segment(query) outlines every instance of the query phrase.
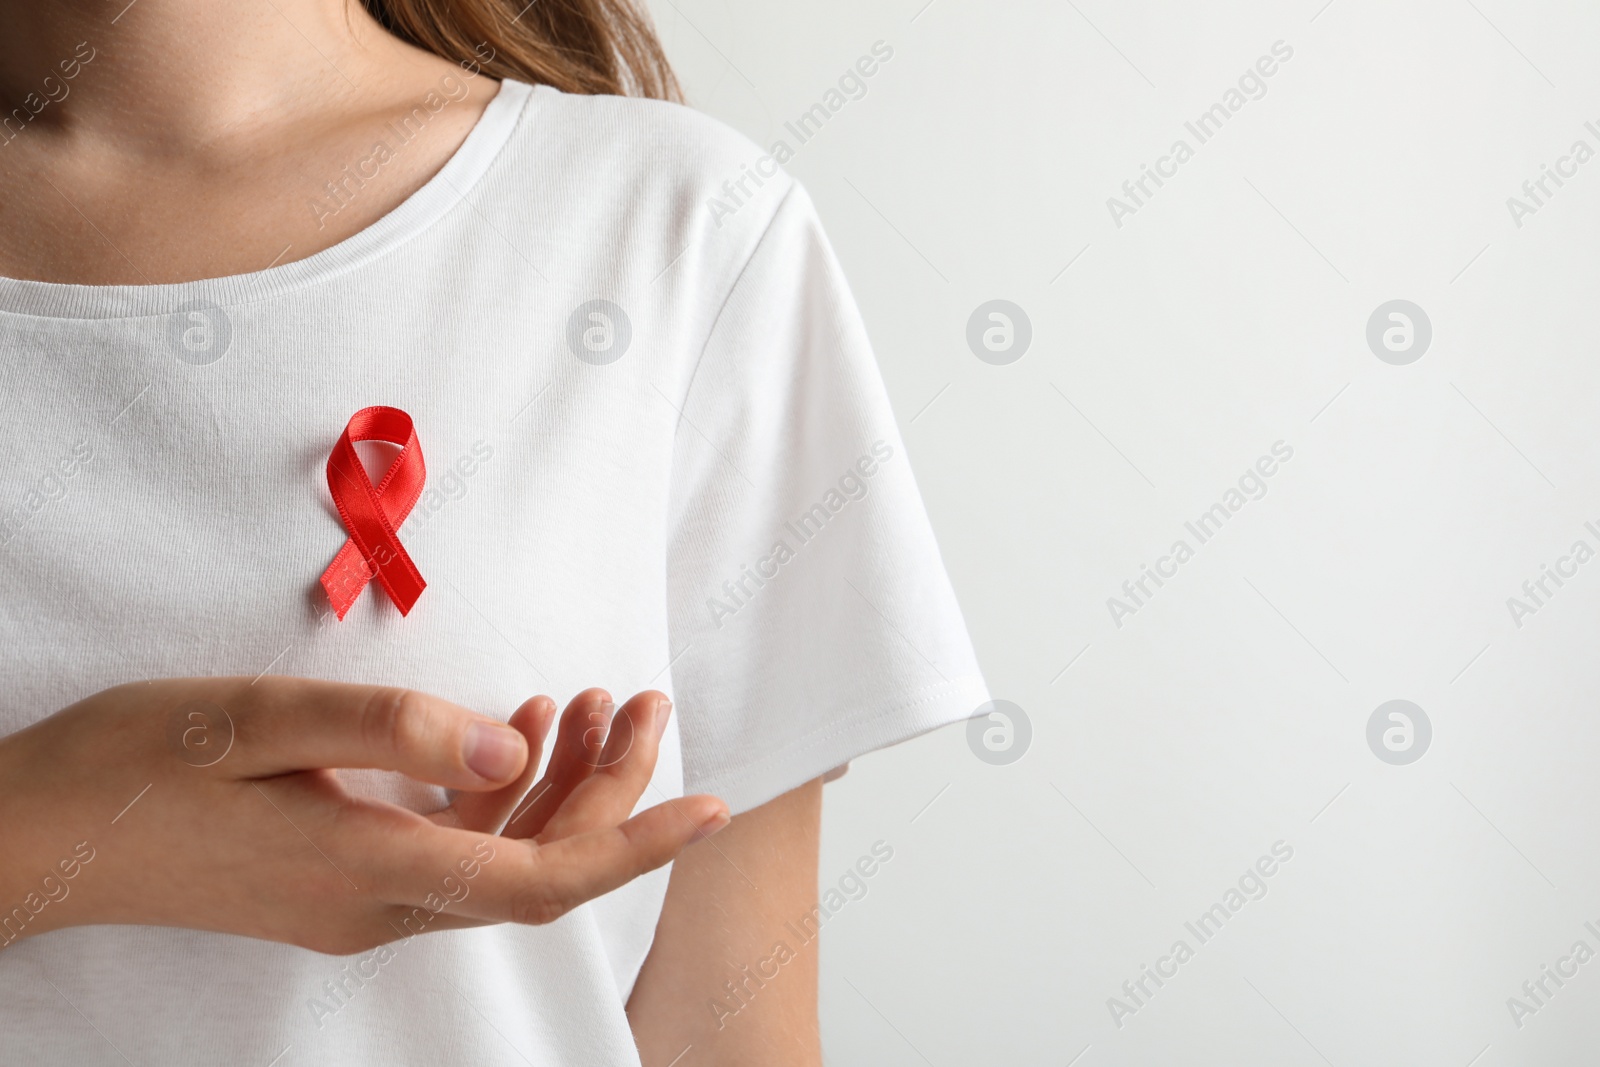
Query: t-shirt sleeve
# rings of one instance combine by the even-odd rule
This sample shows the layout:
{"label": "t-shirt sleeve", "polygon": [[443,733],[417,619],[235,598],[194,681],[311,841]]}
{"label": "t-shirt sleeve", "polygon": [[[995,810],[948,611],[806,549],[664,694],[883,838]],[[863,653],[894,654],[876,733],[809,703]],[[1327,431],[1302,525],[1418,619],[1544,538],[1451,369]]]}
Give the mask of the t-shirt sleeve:
{"label": "t-shirt sleeve", "polygon": [[862,755],[973,714],[989,698],[857,308],[808,195],[795,185],[784,199],[718,313],[685,398],[673,459],[668,571],[674,688],[687,791],[717,794],[740,813]]}

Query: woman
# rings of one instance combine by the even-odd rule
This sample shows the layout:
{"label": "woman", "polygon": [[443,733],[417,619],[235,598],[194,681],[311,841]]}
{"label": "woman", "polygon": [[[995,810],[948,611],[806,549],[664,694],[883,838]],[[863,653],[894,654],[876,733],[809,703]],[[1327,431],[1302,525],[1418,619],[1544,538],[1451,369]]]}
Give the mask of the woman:
{"label": "woman", "polygon": [[971,714],[986,696],[855,307],[806,194],[742,138],[673,102],[673,77],[645,19],[619,0],[410,0],[4,2],[0,47],[0,401],[6,496],[0,500],[0,609],[7,694],[0,711],[0,1062],[276,1064],[817,1064],[815,924],[821,780],[855,756]]}

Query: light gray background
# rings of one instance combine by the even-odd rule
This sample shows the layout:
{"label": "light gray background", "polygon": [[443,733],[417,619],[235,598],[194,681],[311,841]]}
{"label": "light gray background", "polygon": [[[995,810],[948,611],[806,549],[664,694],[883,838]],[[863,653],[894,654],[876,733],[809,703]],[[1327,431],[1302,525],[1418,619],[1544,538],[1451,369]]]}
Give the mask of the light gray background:
{"label": "light gray background", "polygon": [[[822,881],[832,884],[879,838],[896,854],[824,933],[822,1001],[827,1059],[833,1065],[1560,1065],[1596,1062],[1600,960],[1589,962],[1518,1028],[1505,1002],[1581,939],[1600,951],[1600,857],[1595,846],[1600,561],[1590,562],[1519,628],[1505,602],[1600,520],[1594,308],[1600,158],[1589,162],[1518,228],[1505,202],[1600,123],[1600,8],[1575,2],[1314,0],[1280,3],[658,0],[651,5],[693,103],[767,145],[879,39],[895,56],[788,166],[817,201],[866,317],[919,479],[993,691],[1027,710],[1032,747],[1009,767],[980,762],[957,727],[867,759],[828,791]],[[1280,439],[1295,455],[1138,614],[1115,626],[1105,603]],[[1159,156],[1277,40],[1295,55],[1138,213],[1115,226],[1105,201]],[[1009,367],[983,364],[965,346],[968,314],[997,297],[1024,307],[1035,331],[1031,351]],[[1432,720],[1432,747],[1408,767],[1380,762],[1365,741],[1368,716],[1389,699],[1414,700]],[[1365,343],[1367,317],[1390,299],[1415,301],[1432,319],[1432,347],[1406,367],[1380,362]],[[1295,855],[1208,945],[1184,930],[1280,839]],[[1181,936],[1197,954],[1119,1029],[1106,1002]]]}

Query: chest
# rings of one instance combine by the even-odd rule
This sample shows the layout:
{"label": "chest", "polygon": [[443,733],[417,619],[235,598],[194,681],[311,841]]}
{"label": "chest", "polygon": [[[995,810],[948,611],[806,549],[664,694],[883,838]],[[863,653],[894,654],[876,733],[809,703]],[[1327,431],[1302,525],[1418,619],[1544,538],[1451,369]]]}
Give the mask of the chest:
{"label": "chest", "polygon": [[[491,288],[466,307],[412,307],[403,293],[344,298],[337,316],[313,302],[197,308],[162,316],[68,324],[0,316],[0,636],[8,692],[0,700],[0,731],[11,731],[101,688],[140,677],[273,673],[418,687],[488,714],[504,715],[535,692],[564,698],[594,684],[621,694],[670,684],[665,582],[668,475],[676,412],[652,385],[651,364],[599,366],[574,358],[563,344],[565,317],[531,304],[514,323]],[[325,470],[329,452],[352,412],[371,404],[394,405],[412,415],[427,472],[424,488],[398,534],[428,587],[404,618],[374,581],[342,622],[333,616],[318,579],[348,536],[330,497]]]}

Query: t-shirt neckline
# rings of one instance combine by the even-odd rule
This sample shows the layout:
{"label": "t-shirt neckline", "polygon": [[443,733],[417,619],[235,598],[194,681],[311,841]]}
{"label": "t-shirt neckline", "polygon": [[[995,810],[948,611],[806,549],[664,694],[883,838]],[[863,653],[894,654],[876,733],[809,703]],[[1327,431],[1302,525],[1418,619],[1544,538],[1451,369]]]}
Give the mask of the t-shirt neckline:
{"label": "t-shirt neckline", "polygon": [[0,312],[48,318],[101,319],[162,315],[198,305],[228,307],[259,300],[340,274],[416,236],[458,205],[482,177],[511,136],[536,89],[533,85],[505,78],[462,143],[431,178],[387,214],[351,236],[309,257],[254,272],[184,282],[141,285],[88,285],[36,281],[0,277]]}

